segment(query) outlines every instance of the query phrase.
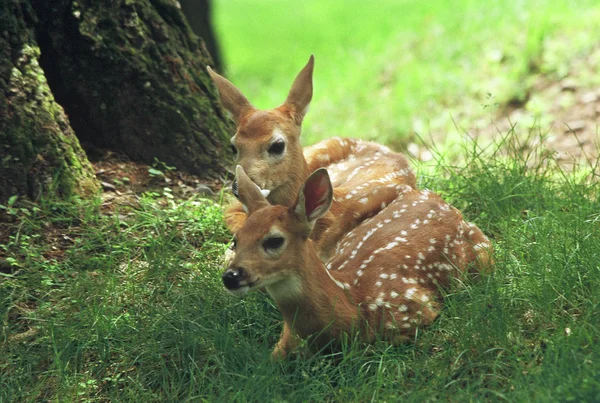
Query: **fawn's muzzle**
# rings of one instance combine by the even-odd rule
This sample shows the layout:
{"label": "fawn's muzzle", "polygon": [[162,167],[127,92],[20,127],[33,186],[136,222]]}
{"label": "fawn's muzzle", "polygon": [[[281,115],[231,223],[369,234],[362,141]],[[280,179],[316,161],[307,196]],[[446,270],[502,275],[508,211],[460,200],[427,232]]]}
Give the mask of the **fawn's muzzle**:
{"label": "fawn's muzzle", "polygon": [[[239,200],[240,199],[239,196],[238,184],[237,179],[234,179],[234,180],[231,187],[233,195]],[[260,190],[262,194],[265,198],[268,197],[271,191],[267,189],[263,189],[261,188]]]}
{"label": "fawn's muzzle", "polygon": [[234,290],[246,285],[245,275],[244,269],[240,268],[235,269],[229,269],[223,274],[222,279],[225,287],[230,290]]}

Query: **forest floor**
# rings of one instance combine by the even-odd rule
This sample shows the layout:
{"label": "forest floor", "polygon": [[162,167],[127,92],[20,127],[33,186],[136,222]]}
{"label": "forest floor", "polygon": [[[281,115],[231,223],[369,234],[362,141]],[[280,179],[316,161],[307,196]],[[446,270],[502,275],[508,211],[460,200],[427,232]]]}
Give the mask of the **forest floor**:
{"label": "forest floor", "polygon": [[[556,160],[566,167],[571,167],[575,164],[596,165],[600,154],[600,89],[597,68],[600,63],[600,47],[596,47],[585,54],[568,61],[565,71],[560,80],[554,75],[538,73],[530,77],[527,91],[521,100],[513,100],[501,105],[495,105],[496,112],[484,118],[480,116],[468,116],[464,112],[453,117],[455,121],[465,135],[477,140],[483,144],[487,144],[511,131],[520,132],[521,146],[524,153],[541,146],[552,154]],[[432,158],[429,144],[440,144],[442,149],[448,132],[437,130],[424,137],[424,142],[411,142],[408,147],[409,153],[419,159],[426,161]],[[467,127],[460,123],[464,121],[469,122]]]}

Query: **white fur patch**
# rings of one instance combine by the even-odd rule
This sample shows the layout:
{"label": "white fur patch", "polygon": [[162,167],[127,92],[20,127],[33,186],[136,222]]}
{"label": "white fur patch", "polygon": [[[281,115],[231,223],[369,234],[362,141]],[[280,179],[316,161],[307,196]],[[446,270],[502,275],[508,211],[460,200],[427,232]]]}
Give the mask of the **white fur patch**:
{"label": "white fur patch", "polygon": [[235,251],[229,248],[225,251],[224,256],[224,262],[223,266],[226,267],[228,267],[232,260],[234,259],[235,255]]}
{"label": "white fur patch", "polygon": [[236,289],[229,290],[230,293],[236,296],[241,297],[245,296],[249,291],[250,288],[248,286],[244,286]]}
{"label": "white fur patch", "polygon": [[283,302],[295,299],[302,295],[302,284],[301,279],[295,276],[291,276],[283,280],[277,282],[266,287],[267,291],[276,302]]}
{"label": "white fur patch", "polygon": [[282,130],[276,127],[273,131],[272,133],[271,142],[275,142],[279,140],[284,140],[284,142],[286,138]]}
{"label": "white fur patch", "polygon": [[339,281],[334,278],[333,277],[329,271],[326,271],[326,272],[328,275],[334,282],[338,287],[342,289],[346,289],[345,285]]}

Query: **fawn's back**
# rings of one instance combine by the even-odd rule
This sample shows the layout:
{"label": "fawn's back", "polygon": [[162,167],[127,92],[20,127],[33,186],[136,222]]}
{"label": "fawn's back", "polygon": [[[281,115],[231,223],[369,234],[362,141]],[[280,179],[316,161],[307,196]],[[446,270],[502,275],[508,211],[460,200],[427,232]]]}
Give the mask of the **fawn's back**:
{"label": "fawn's back", "polygon": [[448,286],[451,278],[459,276],[469,268],[479,271],[489,267],[491,246],[486,236],[474,225],[466,222],[460,212],[433,193],[426,190],[420,191],[404,186],[400,196],[374,217],[365,221],[342,238],[334,254],[326,265],[332,277],[344,285],[356,301],[360,301],[362,314],[373,329],[383,326],[390,337],[402,337],[412,334],[418,326],[428,324],[439,314],[440,289]]}

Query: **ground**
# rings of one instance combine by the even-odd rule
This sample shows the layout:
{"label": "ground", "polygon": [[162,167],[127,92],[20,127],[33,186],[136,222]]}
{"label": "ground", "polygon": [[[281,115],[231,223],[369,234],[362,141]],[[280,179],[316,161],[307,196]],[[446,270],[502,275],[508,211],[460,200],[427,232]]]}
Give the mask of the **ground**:
{"label": "ground", "polygon": [[[167,195],[171,198],[186,199],[193,197],[206,197],[218,201],[225,197],[221,192],[223,188],[223,183],[217,180],[208,181],[197,176],[176,170],[172,167],[158,161],[151,166],[146,164],[132,161],[126,156],[109,150],[94,148],[87,148],[94,172],[101,182],[102,188],[100,209],[103,215],[111,215],[118,209],[124,207],[139,208],[139,199],[142,194],[147,193],[158,195]],[[41,234],[44,238],[44,242],[48,247],[44,255],[48,259],[62,259],[66,251],[73,247],[73,239],[78,236],[79,229],[77,225],[65,227],[61,225],[47,223],[41,227]],[[14,234],[17,225],[16,216],[0,210],[0,244],[8,244],[10,236]],[[5,251],[0,248],[0,272],[12,272],[4,257]]]}
{"label": "ground", "polygon": [[224,183],[217,180],[208,181],[194,175],[176,170],[158,161],[152,166],[132,161],[124,155],[107,150],[95,149],[92,164],[103,188],[103,207],[109,210],[111,205],[116,204],[136,205],[136,196],[144,192],[153,191],[163,193],[165,189],[169,189],[172,195],[179,198],[188,198],[194,195],[202,195],[217,198]]}
{"label": "ground", "polygon": [[[516,100],[505,105],[496,105],[497,111],[490,116],[476,117],[460,114],[454,117],[457,123],[468,136],[481,140],[486,144],[490,139],[503,136],[514,128],[521,133],[523,140],[523,152],[526,153],[541,142],[543,147],[554,153],[554,158],[566,167],[570,167],[575,162],[593,166],[598,160],[600,148],[600,84],[596,69],[600,61],[600,46],[585,54],[568,61],[566,70],[559,78],[554,74],[534,74],[529,78],[531,82],[523,100]],[[447,132],[438,130],[425,137],[425,144],[411,142],[408,147],[409,153],[422,160],[428,160],[432,158],[428,145],[444,143]],[[464,120],[472,123],[465,127],[460,124]]]}

